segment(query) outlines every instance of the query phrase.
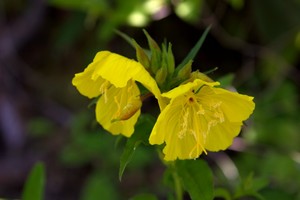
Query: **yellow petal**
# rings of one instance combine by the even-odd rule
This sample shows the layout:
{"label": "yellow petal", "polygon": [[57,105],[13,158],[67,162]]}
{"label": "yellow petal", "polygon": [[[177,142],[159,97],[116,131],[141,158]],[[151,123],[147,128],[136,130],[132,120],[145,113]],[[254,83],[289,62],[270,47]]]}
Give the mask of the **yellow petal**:
{"label": "yellow petal", "polygon": [[166,143],[163,152],[165,155],[165,160],[185,159],[191,159],[199,157],[204,150],[206,154],[206,150],[215,151],[223,150],[227,148],[231,145],[233,140],[240,132],[242,125],[242,121],[248,118],[253,111],[254,107],[253,98],[248,96],[235,93],[219,88],[213,88],[219,83],[208,83],[201,80],[193,80],[195,81],[181,85],[167,93],[162,95],[171,99],[170,102],[159,116],[151,134],[149,140],[150,144],[159,144]]}
{"label": "yellow petal", "polygon": [[201,127],[200,117],[197,116],[196,109],[193,105],[186,106],[189,100],[190,96],[180,96],[170,100],[171,101],[161,113],[159,116],[150,136],[149,140],[150,144],[161,144],[165,141],[166,145],[163,151],[165,155],[165,160],[169,161],[177,159],[193,159],[198,157],[203,152],[203,148],[204,140],[202,132],[204,132],[205,126]]}
{"label": "yellow petal", "polygon": [[133,80],[140,82],[141,84],[153,94],[158,101],[158,103],[161,111],[162,110],[163,110],[166,105],[166,101],[161,95],[160,89],[158,87],[156,82],[153,78],[145,69],[141,70],[136,74],[133,76]]}
{"label": "yellow petal", "polygon": [[206,139],[205,148],[210,151],[215,151],[224,150],[228,148],[232,143],[234,138],[239,134],[242,126],[242,122],[231,122],[227,121],[225,122],[217,125],[211,128],[211,129]]}
{"label": "yellow petal", "polygon": [[174,98],[178,96],[182,95],[187,92],[191,90],[196,90],[200,88],[200,87],[204,85],[213,86],[219,85],[219,82],[207,82],[200,79],[196,79],[192,82],[189,82],[185,84],[179,86],[173,89],[168,92],[162,94],[162,96],[169,98]]}
{"label": "yellow petal", "polygon": [[101,93],[100,89],[101,85],[106,81],[100,77],[99,77],[92,79],[93,74],[95,70],[95,65],[89,65],[83,72],[75,74],[75,76],[72,81],[72,83],[77,89],[81,94],[89,98],[93,98],[99,96]]}
{"label": "yellow petal", "polygon": [[102,78],[107,80],[116,87],[124,87],[126,86],[128,81],[138,74],[141,71],[145,70],[143,66],[139,63],[131,59],[129,59],[120,55],[106,51],[102,51],[98,53],[97,54],[93,62],[95,66],[95,76],[101,76]]}
{"label": "yellow petal", "polygon": [[255,107],[255,105],[253,101],[253,97],[245,95],[240,94],[235,92],[233,92],[220,88],[214,88],[215,95],[214,98],[218,99],[223,102],[221,106],[224,113],[227,117],[229,121],[234,122],[240,122],[246,120],[252,113]]}
{"label": "yellow petal", "polygon": [[121,134],[127,137],[130,137],[134,131],[134,126],[140,114],[140,109],[133,114],[129,119],[125,120],[119,120],[115,121],[120,115],[126,106],[131,102],[132,102],[132,98],[139,98],[140,93],[138,88],[136,84],[131,81],[125,87],[121,88],[117,88],[113,86],[109,87],[109,88],[99,99],[96,106],[96,118],[99,123],[103,126],[103,128],[115,135]]}
{"label": "yellow petal", "polygon": [[133,60],[111,52],[107,51],[100,51],[96,56],[93,62],[96,69],[94,75],[96,79],[99,76],[107,80],[116,87],[125,87],[128,81],[132,79],[139,82],[149,90],[155,96],[158,101],[160,108],[162,109],[166,106],[162,99],[161,94],[156,82],[153,78],[141,64]]}

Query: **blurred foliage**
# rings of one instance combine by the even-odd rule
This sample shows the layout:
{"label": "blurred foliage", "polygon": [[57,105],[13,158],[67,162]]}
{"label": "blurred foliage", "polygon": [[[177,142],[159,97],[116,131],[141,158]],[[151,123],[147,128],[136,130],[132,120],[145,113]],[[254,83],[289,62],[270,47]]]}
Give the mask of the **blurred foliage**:
{"label": "blurred foliage", "polygon": [[[68,193],[82,200],[103,199],[174,199],[172,180],[174,175],[170,170],[163,173],[165,168],[149,146],[145,147],[142,138],[133,138],[126,143],[124,139],[112,136],[100,128],[94,120],[91,110],[86,109],[88,104],[69,83],[75,72],[81,71],[100,49],[122,52],[134,58],[134,49],[115,34],[115,29],[121,30],[141,42],[143,34],[140,28],[145,28],[154,39],[163,40],[166,36],[173,44],[173,49],[177,62],[182,59],[193,46],[206,27],[212,26],[211,30],[192,66],[204,72],[216,66],[220,69],[210,74],[228,87],[255,96],[256,108],[253,116],[246,124],[235,147],[225,152],[228,157],[220,153],[218,157],[202,155],[198,164],[205,169],[203,159],[211,166],[214,185],[214,196],[218,199],[263,199],[267,200],[300,199],[300,116],[299,112],[300,48],[300,1],[260,0],[247,1],[243,0],[179,0],[175,1],[159,0],[140,1],[136,0],[84,0],[48,0],[46,5],[48,14],[40,32],[32,37],[19,52],[21,58],[31,67],[29,71],[26,66],[13,70],[24,72],[25,88],[32,98],[36,110],[26,121],[26,130],[30,135],[23,155],[27,152],[45,155],[47,170],[52,173],[56,172],[57,165],[72,172],[71,177],[59,170],[57,175],[67,179],[77,176],[72,170],[81,169],[85,174],[79,182],[74,182],[61,186],[49,177],[46,181],[55,183],[45,189],[45,199],[51,199],[51,195],[55,197]],[[71,111],[72,119],[66,126],[59,124],[55,118],[51,117],[38,109],[41,100],[49,98]],[[0,3],[4,25],[10,23],[32,3],[30,1],[14,0],[5,0]],[[0,197],[21,197],[20,185],[13,187],[18,191],[12,194],[6,190],[10,185],[0,188]],[[142,117],[137,127],[148,129],[154,119]],[[230,168],[237,176],[229,176],[225,169],[228,163],[233,163]],[[123,152],[124,146],[130,146],[131,151]],[[39,144],[39,150],[33,145],[31,139]],[[48,155],[48,151],[54,151],[55,158],[50,158],[53,154]],[[74,184],[80,185],[75,190],[70,186]],[[51,189],[54,185],[60,189]],[[82,108],[88,111],[82,112]]]}
{"label": "blurred foliage", "polygon": [[23,200],[40,200],[44,199],[44,195],[45,181],[45,172],[44,165],[41,163],[36,163],[32,170],[31,171],[24,186],[22,197]]}

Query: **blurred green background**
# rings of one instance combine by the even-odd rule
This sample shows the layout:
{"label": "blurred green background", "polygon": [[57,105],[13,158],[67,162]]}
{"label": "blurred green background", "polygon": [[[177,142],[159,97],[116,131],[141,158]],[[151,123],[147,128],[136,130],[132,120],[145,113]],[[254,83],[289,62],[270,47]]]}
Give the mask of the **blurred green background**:
{"label": "blurred green background", "polygon": [[[294,0],[184,0],[110,0],[1,0],[0,5],[0,197],[11,199],[20,198],[25,180],[36,161],[42,161],[45,166],[46,174],[45,199],[54,200],[78,199],[82,200],[111,199],[129,199],[138,193],[153,193],[160,199],[167,199],[171,192],[162,164],[157,155],[154,147],[142,145],[137,149],[120,182],[118,178],[119,162],[125,141],[106,133],[95,121],[93,106],[88,109],[89,100],[79,94],[71,84],[74,74],[83,70],[92,60],[96,52],[103,50],[109,50],[131,58],[135,58],[135,50],[123,39],[115,33],[116,29],[124,32],[146,48],[148,43],[141,29],[145,29],[160,44],[166,39],[173,44],[173,51],[177,65],[184,58],[208,26],[212,27],[200,51],[194,60],[193,69],[203,71],[219,67],[211,76],[228,87],[234,86],[238,91],[255,97],[256,107],[255,111],[230,149],[225,151],[201,156],[213,168],[215,192],[224,198],[228,193],[238,199],[241,193],[251,195],[240,199],[300,199],[300,116],[299,112],[300,60],[300,0]],[[140,199],[147,198],[141,195]]]}

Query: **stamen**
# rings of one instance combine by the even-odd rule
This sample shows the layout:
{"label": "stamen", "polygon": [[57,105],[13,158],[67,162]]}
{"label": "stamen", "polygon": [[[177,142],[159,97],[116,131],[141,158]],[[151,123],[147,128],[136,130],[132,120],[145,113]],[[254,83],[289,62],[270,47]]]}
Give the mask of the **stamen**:
{"label": "stamen", "polygon": [[188,121],[189,113],[185,107],[184,109],[184,115],[182,117],[183,121],[181,125],[182,129],[179,131],[178,136],[179,139],[183,139],[183,138],[186,134],[188,125]]}
{"label": "stamen", "polygon": [[121,107],[120,103],[117,98],[117,96],[114,96],[114,100],[117,105],[117,113],[116,111],[115,116],[119,116],[121,112]]}
{"label": "stamen", "polygon": [[207,152],[201,143],[198,137],[197,136],[196,132],[194,130],[190,129],[190,131],[194,138],[196,142],[195,146],[194,146],[189,154],[189,157],[192,158],[192,155],[195,150],[196,152],[197,156],[198,155],[200,150],[199,147],[200,147],[203,152],[207,155]]}
{"label": "stamen", "polygon": [[104,94],[104,102],[107,103],[107,94],[106,94],[108,89],[110,86],[110,85],[109,81],[105,80],[101,85],[100,87],[100,91],[103,96]]}

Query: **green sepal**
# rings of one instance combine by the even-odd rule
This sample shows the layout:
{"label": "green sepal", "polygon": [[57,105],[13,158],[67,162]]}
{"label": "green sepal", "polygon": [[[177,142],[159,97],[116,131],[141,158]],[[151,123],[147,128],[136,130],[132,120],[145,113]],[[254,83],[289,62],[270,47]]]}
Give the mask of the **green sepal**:
{"label": "green sepal", "polygon": [[166,80],[168,73],[166,64],[163,64],[163,66],[157,70],[156,74],[155,75],[155,79],[158,85],[161,87],[163,86]]}
{"label": "green sepal", "polygon": [[174,56],[172,50],[172,45],[173,44],[169,43],[167,53],[167,62],[168,74],[171,75],[174,73],[175,69],[175,61]]}
{"label": "green sepal", "polygon": [[133,43],[135,47],[136,51],[136,55],[138,62],[140,62],[148,72],[150,68],[150,61],[147,55],[141,46],[133,39]]}
{"label": "green sepal", "polygon": [[192,63],[193,61],[191,60],[185,64],[181,69],[182,70],[179,70],[177,75],[178,79],[183,81],[189,78],[190,78],[192,71]]}
{"label": "green sepal", "polygon": [[157,43],[156,43],[154,39],[153,40],[149,34],[148,34],[146,30],[143,30],[145,35],[146,35],[148,42],[149,47],[151,52],[150,64],[151,70],[153,74],[156,74],[157,70],[160,68],[161,64],[161,50]]}

